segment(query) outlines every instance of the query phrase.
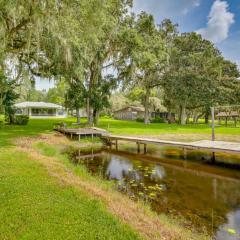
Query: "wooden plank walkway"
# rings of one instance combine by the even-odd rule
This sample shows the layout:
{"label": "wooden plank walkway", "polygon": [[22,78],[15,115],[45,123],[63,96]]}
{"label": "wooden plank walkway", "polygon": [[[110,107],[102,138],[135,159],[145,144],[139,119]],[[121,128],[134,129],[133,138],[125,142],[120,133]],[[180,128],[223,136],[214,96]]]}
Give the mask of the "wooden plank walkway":
{"label": "wooden plank walkway", "polygon": [[127,136],[113,135],[109,134],[106,130],[94,127],[90,128],[68,128],[58,127],[53,129],[64,134],[69,135],[73,138],[74,134],[80,140],[82,136],[100,137],[108,143],[111,145],[109,146],[115,145],[118,150],[118,141],[128,141],[137,143],[138,152],[140,152],[140,145],[143,144],[144,146],[144,153],[148,152],[147,151],[147,144],[150,144],[166,146],[177,147],[185,149],[200,150],[209,151],[213,153],[218,152],[235,153],[240,154],[240,143],[233,142],[217,141],[204,140],[200,141],[192,142],[187,142],[173,141],[154,139],[150,138],[134,137]]}
{"label": "wooden plank walkway", "polygon": [[72,139],[74,137],[72,136],[77,136],[79,140],[84,136],[85,137],[100,137],[108,134],[108,132],[102,129],[91,127],[93,128],[71,128],[57,127],[53,129],[55,130],[66,135],[70,135]]}
{"label": "wooden plank walkway", "polygon": [[115,144],[117,149],[118,142],[119,140],[124,141],[128,141],[137,143],[138,147],[138,152],[140,149],[140,144],[144,144],[144,151],[145,153],[146,145],[149,144],[160,145],[164,146],[179,147],[185,149],[199,150],[203,150],[213,152],[217,152],[236,153],[240,154],[240,143],[233,142],[215,141],[204,140],[195,142],[186,142],[172,141],[155,139],[138,137],[119,136],[117,135],[107,135],[102,137],[106,139],[111,143],[109,144]]}

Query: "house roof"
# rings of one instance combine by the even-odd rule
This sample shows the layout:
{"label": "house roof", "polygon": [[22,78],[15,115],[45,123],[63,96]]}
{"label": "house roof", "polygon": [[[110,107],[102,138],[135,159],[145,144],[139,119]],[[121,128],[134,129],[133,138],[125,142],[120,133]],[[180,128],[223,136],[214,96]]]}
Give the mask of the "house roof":
{"label": "house roof", "polygon": [[239,117],[239,113],[236,111],[232,111],[230,112],[219,112],[217,115],[217,117]]}
{"label": "house roof", "polygon": [[55,109],[58,108],[56,109],[62,108],[62,106],[57,104],[44,102],[20,102],[22,103],[18,103],[14,105],[15,107],[20,108],[26,108],[30,107],[41,108],[51,108]]}
{"label": "house roof", "polygon": [[129,108],[131,108],[133,112],[134,111],[139,112],[144,112],[145,110],[145,108],[143,107],[132,106],[129,106],[125,107],[114,112],[118,112],[123,111]]}

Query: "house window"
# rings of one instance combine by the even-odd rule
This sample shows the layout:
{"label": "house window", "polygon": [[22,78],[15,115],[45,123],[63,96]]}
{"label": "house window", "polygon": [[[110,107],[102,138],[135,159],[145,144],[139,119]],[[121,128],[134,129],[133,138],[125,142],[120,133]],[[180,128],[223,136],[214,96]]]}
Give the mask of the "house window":
{"label": "house window", "polygon": [[56,114],[56,109],[52,109],[38,108],[32,108],[32,112],[31,110],[32,116],[55,116]]}
{"label": "house window", "polygon": [[58,115],[62,116],[62,115],[66,114],[65,113],[64,109],[59,109],[57,113],[58,113]]}
{"label": "house window", "polygon": [[21,109],[17,109],[16,112],[16,114],[20,114],[19,115],[23,114],[23,110]]}

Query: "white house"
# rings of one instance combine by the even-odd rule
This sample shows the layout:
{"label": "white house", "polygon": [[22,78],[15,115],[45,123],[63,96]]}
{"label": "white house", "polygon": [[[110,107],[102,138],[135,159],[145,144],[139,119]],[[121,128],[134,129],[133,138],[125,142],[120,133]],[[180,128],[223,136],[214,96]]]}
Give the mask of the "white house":
{"label": "white house", "polygon": [[64,108],[64,107],[61,106],[53,103],[39,102],[23,102],[15,104],[16,109],[16,115],[27,115],[31,118],[63,118],[67,117],[67,114]]}

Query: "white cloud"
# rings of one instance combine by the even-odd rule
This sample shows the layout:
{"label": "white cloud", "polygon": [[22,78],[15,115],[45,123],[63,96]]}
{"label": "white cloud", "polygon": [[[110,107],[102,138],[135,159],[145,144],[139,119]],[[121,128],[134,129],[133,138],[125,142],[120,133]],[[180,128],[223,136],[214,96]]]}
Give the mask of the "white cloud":
{"label": "white cloud", "polygon": [[208,19],[207,27],[197,30],[197,33],[199,33],[205,38],[215,43],[219,43],[226,39],[228,36],[230,27],[234,22],[234,14],[228,11],[228,4],[226,1],[216,0],[213,4],[211,8],[211,10],[209,14]]}
{"label": "white cloud", "polygon": [[161,16],[161,18],[168,18],[172,16],[186,15],[189,11],[197,7],[199,7],[202,0],[134,0],[133,3],[133,11],[138,13],[142,11],[146,11],[158,16]]}

